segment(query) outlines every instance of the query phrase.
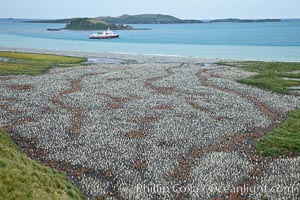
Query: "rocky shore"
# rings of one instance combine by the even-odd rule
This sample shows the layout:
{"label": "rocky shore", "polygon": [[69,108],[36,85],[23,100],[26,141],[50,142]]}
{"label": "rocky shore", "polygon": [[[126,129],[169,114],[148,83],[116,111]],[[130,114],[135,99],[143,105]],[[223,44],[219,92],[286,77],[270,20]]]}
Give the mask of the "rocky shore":
{"label": "rocky shore", "polygon": [[[36,76],[0,76],[0,126],[4,127],[30,157],[67,173],[70,177],[88,197],[95,198],[105,197],[113,199],[235,199],[259,199],[264,196],[270,199],[296,199],[300,197],[299,182],[300,173],[299,169],[300,161],[299,157],[269,159],[255,155],[254,145],[257,140],[284,120],[287,112],[300,107],[300,98],[292,95],[280,95],[237,83],[236,79],[254,74],[230,67],[213,64],[218,60],[185,57],[133,55],[104,53],[56,52],[60,55],[73,55],[94,58],[116,59],[121,62],[115,61],[71,68],[54,68],[44,75]],[[38,53],[54,53],[53,51],[26,49],[17,50]],[[293,191],[274,190],[274,187],[282,188],[293,187]],[[240,187],[249,188],[244,191],[233,190]]]}

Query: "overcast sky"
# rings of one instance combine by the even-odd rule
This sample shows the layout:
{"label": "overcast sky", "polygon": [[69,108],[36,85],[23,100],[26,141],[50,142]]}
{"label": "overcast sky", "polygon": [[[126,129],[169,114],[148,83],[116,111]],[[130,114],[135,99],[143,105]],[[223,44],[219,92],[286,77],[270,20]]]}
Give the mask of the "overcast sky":
{"label": "overcast sky", "polygon": [[119,16],[123,14],[142,14],[146,13],[161,14],[169,14],[184,19],[209,19],[234,17],[239,18],[300,18],[300,0],[146,0],[62,0],[1,0],[0,9],[0,18],[29,18],[44,19],[48,18],[55,19],[60,18],[83,17],[110,16]]}

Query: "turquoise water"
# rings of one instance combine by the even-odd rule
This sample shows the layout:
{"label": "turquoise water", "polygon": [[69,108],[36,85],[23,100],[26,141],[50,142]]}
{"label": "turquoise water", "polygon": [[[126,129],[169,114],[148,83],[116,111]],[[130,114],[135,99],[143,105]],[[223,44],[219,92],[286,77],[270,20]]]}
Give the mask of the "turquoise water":
{"label": "turquoise water", "polygon": [[5,47],[42,48],[56,50],[70,50],[81,51],[104,52],[118,52],[129,53],[152,54],[174,55],[203,57],[237,59],[266,60],[289,61],[300,61],[300,20],[287,20],[283,22],[267,23],[223,23],[201,24],[180,24],[158,25],[132,25],[137,28],[151,28],[151,30],[125,31],[116,31],[120,35],[120,39],[106,40],[89,40],[88,36],[95,31],[70,31],[64,30],[56,32],[45,30],[48,28],[61,28],[65,26],[64,24],[22,23],[22,20],[6,20],[2,19],[0,22],[0,46]]}

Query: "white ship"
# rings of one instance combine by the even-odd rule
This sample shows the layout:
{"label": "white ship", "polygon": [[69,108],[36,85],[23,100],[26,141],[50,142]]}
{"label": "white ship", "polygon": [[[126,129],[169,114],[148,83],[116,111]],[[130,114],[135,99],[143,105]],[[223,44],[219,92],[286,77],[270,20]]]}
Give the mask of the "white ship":
{"label": "white ship", "polygon": [[91,34],[89,38],[92,39],[106,39],[117,38],[120,36],[117,34],[113,33],[110,29],[109,27],[108,30],[103,32],[104,33],[93,33],[92,36]]}

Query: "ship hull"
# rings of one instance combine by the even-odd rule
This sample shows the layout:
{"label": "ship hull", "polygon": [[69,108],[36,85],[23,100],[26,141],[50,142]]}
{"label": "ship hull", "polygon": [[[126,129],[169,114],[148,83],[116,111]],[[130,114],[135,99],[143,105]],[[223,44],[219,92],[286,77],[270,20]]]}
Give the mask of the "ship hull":
{"label": "ship hull", "polygon": [[89,39],[108,39],[119,38],[119,35],[116,35],[112,36],[90,36]]}

